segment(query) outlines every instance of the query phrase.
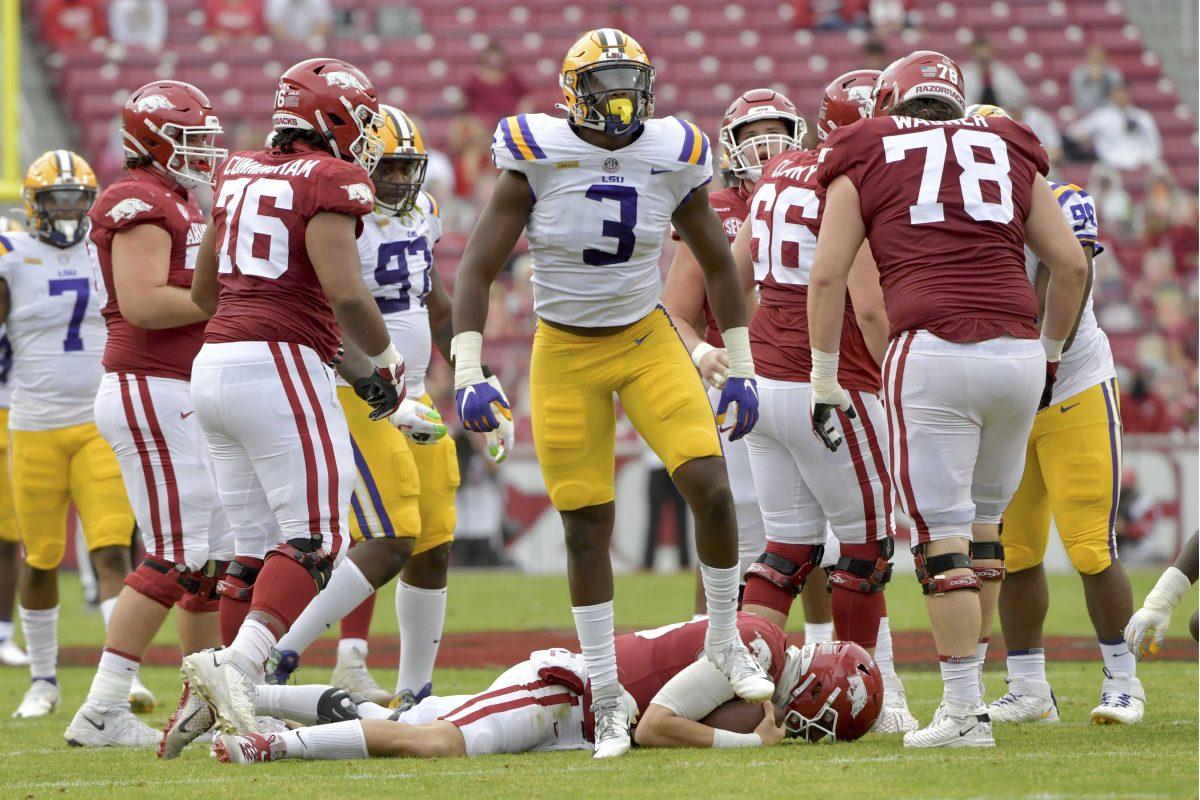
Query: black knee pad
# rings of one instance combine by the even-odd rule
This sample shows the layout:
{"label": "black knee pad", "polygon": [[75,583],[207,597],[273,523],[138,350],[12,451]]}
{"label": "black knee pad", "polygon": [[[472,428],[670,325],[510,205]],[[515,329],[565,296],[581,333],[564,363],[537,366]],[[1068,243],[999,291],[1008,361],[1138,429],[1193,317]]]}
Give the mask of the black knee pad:
{"label": "black knee pad", "polygon": [[[827,585],[831,590],[835,587],[867,594],[882,592],[892,576],[892,566],[890,559],[894,552],[894,540],[890,537],[886,537],[877,543],[875,558],[859,558],[843,554],[830,572]],[[843,545],[843,553],[848,549],[865,548],[865,545]]]}
{"label": "black knee pad", "polygon": [[235,558],[235,560],[228,563],[224,577],[218,581],[217,592],[220,596],[243,602],[250,601],[253,590],[253,586],[261,569],[261,564],[248,564]]}
{"label": "black knee pad", "polygon": [[972,569],[971,559],[968,555],[960,553],[949,553],[928,557],[924,555],[924,545],[917,545],[912,551],[915,557],[915,572],[925,595],[940,595],[952,591],[968,590],[978,592],[980,588],[980,578],[973,571],[970,575],[951,578],[944,577],[944,573],[954,569]]}
{"label": "black knee pad", "polygon": [[999,541],[986,541],[984,542],[970,542],[969,547],[969,553],[972,560],[998,560],[1002,562],[999,567],[980,567],[972,566],[973,571],[981,581],[1002,581],[1006,574],[1006,568],[1003,563],[1005,555],[1003,544]]}
{"label": "black knee pad", "polygon": [[330,688],[322,694],[318,701],[316,713],[317,724],[325,724],[361,719],[355,697],[345,690],[340,688]]}
{"label": "black knee pad", "polygon": [[311,538],[294,538],[277,545],[267,555],[267,559],[278,554],[289,558],[304,567],[314,579],[318,592],[322,591],[328,583],[333,569],[333,557],[322,547],[319,539]]}

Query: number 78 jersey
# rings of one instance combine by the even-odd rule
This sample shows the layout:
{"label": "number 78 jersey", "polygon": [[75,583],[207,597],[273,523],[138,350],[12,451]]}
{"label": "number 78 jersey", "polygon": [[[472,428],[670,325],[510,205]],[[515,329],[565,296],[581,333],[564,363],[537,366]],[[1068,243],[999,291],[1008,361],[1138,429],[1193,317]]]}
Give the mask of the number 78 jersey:
{"label": "number 78 jersey", "polygon": [[941,122],[886,116],[864,120],[833,132],[821,151],[816,180],[825,188],[843,174],[856,186],[869,242],[877,263],[893,337],[909,330],[924,329],[953,342],[978,342],[1000,337],[1037,338],[1036,301],[1025,271],[1024,242],[1034,180],[1048,171],[1048,157],[1035,135],[1025,126],[1007,117],[975,117]]}
{"label": "number 78 jersey", "polygon": [[497,127],[491,148],[497,168],[520,172],[527,178],[533,195],[533,208],[525,229],[533,260],[534,313],[552,322],[585,327],[628,325],[649,313],[659,301],[662,290],[658,258],[674,212],[690,193],[710,182],[712,175],[711,152],[707,138],[694,124],[672,117],[647,120],[639,138],[614,152],[590,144],[578,136],[565,120],[540,113],[503,118]]}

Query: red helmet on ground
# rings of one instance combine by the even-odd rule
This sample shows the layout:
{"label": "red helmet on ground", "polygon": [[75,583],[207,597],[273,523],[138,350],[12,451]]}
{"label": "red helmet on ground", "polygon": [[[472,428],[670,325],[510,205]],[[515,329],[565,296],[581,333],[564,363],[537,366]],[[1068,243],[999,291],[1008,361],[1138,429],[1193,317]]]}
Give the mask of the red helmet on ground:
{"label": "red helmet on ground", "polygon": [[956,118],[961,117],[966,106],[964,86],[961,71],[955,61],[942,53],[931,51],[917,51],[890,64],[879,77],[875,87],[873,116],[883,116],[889,114],[898,106],[907,101],[920,98],[939,100],[954,108]]}
{"label": "red helmet on ground", "polygon": [[872,116],[874,87],[881,72],[876,70],[855,70],[846,73],[835,79],[825,88],[817,120],[817,133],[820,140],[824,141],[835,129],[850,125],[863,118]]}
{"label": "red helmet on ground", "polygon": [[193,85],[177,81],[165,80],[148,83],[132,93],[122,109],[122,126],[123,146],[127,159],[134,160],[144,156],[151,158],[156,166],[168,174],[186,188],[214,183],[216,166],[227,154],[226,150],[215,146],[216,136],[223,132],[211,103],[205,94]]}
{"label": "red helmet on ground", "polygon": [[865,735],[874,724],[882,708],[884,687],[880,671],[872,657],[856,643],[835,641],[808,645],[801,649],[789,646],[784,673],[780,681],[780,688],[789,693],[780,699],[786,703],[785,723],[788,738],[802,738],[814,743],[826,739],[833,741],[853,741]]}
{"label": "red helmet on ground", "polygon": [[[729,169],[736,177],[756,183],[761,176],[761,165],[784,150],[799,148],[807,129],[804,121],[798,114],[795,106],[787,97],[769,88],[758,88],[746,92],[733,101],[726,111],[719,131],[719,141],[729,159]],[[788,134],[760,134],[738,142],[736,133],[739,126],[764,119],[780,120],[788,130]]]}
{"label": "red helmet on ground", "polygon": [[376,132],[384,122],[379,113],[377,93],[369,78],[355,66],[339,59],[316,58],[303,61],[289,68],[280,78],[276,95],[273,122],[275,132],[290,128],[315,131],[325,139],[336,157],[359,164],[370,173],[383,152],[383,142]]}

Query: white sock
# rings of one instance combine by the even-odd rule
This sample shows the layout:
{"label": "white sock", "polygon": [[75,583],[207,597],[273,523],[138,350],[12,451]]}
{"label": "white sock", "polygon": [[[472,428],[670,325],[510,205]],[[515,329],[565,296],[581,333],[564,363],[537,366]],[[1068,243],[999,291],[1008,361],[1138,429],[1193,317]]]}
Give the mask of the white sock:
{"label": "white sock", "polygon": [[13,638],[15,627],[13,621],[0,621],[0,642],[2,642]]}
{"label": "white sock", "polygon": [[240,668],[247,662],[255,667],[257,671],[261,673],[264,663],[270,654],[271,649],[276,646],[276,639],[268,627],[253,619],[246,619],[242,624],[232,643],[228,649],[228,656],[241,656],[242,663],[235,662]]}
{"label": "white sock", "polygon": [[740,577],[738,564],[727,568],[717,568],[701,563],[700,568],[705,595],[709,622],[706,634],[706,646],[717,647],[726,644],[737,637],[737,606],[738,582]]}
{"label": "white sock", "polygon": [[99,602],[99,607],[106,633],[115,607],[117,602],[117,597],[113,597]]}
{"label": "white sock", "polygon": [[287,758],[338,760],[369,757],[361,723],[356,720],[298,729],[279,734],[285,744]]}
{"label": "white sock", "polygon": [[447,599],[447,589],[425,589],[412,586],[400,580],[394,597],[400,635],[400,658],[396,693],[406,689],[416,694],[427,684],[432,682],[433,670],[442,637]]}
{"label": "white sock", "polygon": [[303,653],[321,634],[356,608],[375,590],[352,560],[346,558],[334,571],[327,586],[313,599],[278,643],[278,649]]}
{"label": "white sock", "polygon": [[344,664],[360,666],[365,666],[366,659],[369,652],[368,642],[364,639],[352,638],[344,638],[339,640],[337,651],[337,660],[339,664]]}
{"label": "white sock", "polygon": [[614,636],[614,619],[613,600],[603,603],[587,606],[572,607],[572,613],[591,685],[594,700],[618,696],[620,689],[618,678]]}
{"label": "white sock", "polygon": [[980,667],[984,663],[989,645],[989,638],[979,639],[977,646],[977,657],[980,662]]}
{"label": "white sock", "polygon": [[103,706],[129,706],[130,689],[138,671],[139,662],[106,649],[102,653],[99,664],[86,700],[87,704]]}
{"label": "white sock", "polygon": [[940,657],[939,663],[941,674],[945,687],[944,695],[946,700],[974,708],[982,704],[982,698],[978,676],[978,659],[976,655],[959,658]]}
{"label": "white sock", "polygon": [[321,696],[334,687],[316,684],[306,685],[271,685],[263,684],[256,687],[255,706],[255,714],[283,719],[289,719],[307,725],[317,725],[317,713]]}
{"label": "white sock", "polygon": [[880,620],[874,659],[879,667],[886,687],[891,679],[898,679],[894,664],[893,644],[888,617],[883,615]]}
{"label": "white sock", "polygon": [[1100,639],[1099,645],[1106,668],[1109,674],[1114,677],[1121,675],[1131,678],[1136,677],[1136,662],[1131,652],[1122,638],[1109,642]]}
{"label": "white sock", "polygon": [[1010,679],[1021,679],[1046,682],[1045,661],[1044,648],[1032,648],[1025,650],[1009,650],[1006,659],[1008,675]]}
{"label": "white sock", "polygon": [[56,669],[58,649],[57,634],[57,626],[59,611],[57,606],[51,609],[39,610],[31,610],[20,606],[19,613],[29,658],[30,674],[33,679],[45,679],[56,683]]}
{"label": "white sock", "polygon": [[821,623],[811,623],[806,621],[804,624],[804,644],[832,641],[833,637],[833,622]]}

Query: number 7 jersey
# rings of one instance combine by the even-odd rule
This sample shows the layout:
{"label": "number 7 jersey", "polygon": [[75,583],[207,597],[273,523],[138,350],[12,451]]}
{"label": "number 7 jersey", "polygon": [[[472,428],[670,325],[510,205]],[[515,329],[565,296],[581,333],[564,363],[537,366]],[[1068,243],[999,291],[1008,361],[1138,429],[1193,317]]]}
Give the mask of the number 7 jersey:
{"label": "number 7 jersey", "polygon": [[672,117],[647,120],[638,139],[613,152],[590,144],[579,137],[565,120],[540,113],[503,118],[497,127],[491,148],[496,167],[520,172],[528,179],[534,204],[525,230],[533,260],[534,311],[539,317],[562,324],[585,327],[621,326],[632,323],[650,313],[661,297],[660,252],[674,212],[691,192],[706,185],[712,178],[711,152],[707,138],[694,124]]}

